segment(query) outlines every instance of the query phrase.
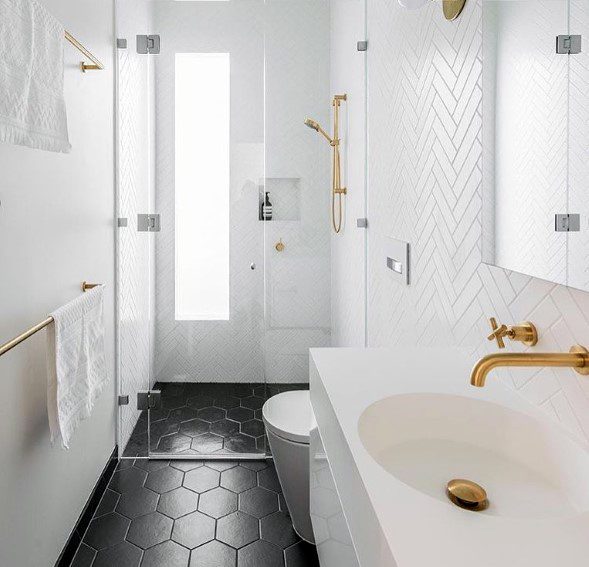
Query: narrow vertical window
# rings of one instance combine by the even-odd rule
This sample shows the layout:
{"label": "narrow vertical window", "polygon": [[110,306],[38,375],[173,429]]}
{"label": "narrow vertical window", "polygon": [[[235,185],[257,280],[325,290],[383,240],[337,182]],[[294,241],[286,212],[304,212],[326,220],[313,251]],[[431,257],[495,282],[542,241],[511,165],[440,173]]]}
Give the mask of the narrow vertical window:
{"label": "narrow vertical window", "polygon": [[228,53],[178,53],[175,57],[175,308],[176,320],[229,320],[229,252],[230,186],[230,58]]}

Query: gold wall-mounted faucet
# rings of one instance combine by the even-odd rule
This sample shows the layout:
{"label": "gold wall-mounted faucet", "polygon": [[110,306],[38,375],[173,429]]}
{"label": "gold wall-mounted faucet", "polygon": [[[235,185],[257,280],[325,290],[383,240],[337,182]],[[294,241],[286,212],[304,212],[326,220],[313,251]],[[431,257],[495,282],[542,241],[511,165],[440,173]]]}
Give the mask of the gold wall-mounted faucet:
{"label": "gold wall-mounted faucet", "polygon": [[574,369],[578,373],[582,375],[589,375],[589,352],[585,347],[578,345],[574,345],[568,353],[497,353],[485,356],[478,361],[471,372],[471,385],[478,387],[484,387],[488,373],[492,370],[499,367],[569,367]]}
{"label": "gold wall-mounted faucet", "polygon": [[492,317],[490,321],[492,329],[492,333],[486,338],[490,341],[496,340],[498,347],[501,349],[505,348],[505,343],[503,339],[507,338],[513,341],[517,341],[521,342],[527,346],[535,346],[538,341],[538,335],[536,327],[530,322],[526,321],[517,325],[509,326],[503,325],[505,324],[498,325],[496,319]]}

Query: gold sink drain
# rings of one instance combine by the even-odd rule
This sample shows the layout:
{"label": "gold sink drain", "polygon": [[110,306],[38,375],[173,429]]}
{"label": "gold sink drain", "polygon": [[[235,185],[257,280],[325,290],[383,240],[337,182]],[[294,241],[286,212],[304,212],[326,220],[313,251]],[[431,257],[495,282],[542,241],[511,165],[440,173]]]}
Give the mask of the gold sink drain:
{"label": "gold sink drain", "polygon": [[446,493],[450,501],[461,508],[473,511],[481,511],[486,509],[489,505],[487,494],[483,487],[474,482],[463,479],[453,479],[447,483],[446,489]]}

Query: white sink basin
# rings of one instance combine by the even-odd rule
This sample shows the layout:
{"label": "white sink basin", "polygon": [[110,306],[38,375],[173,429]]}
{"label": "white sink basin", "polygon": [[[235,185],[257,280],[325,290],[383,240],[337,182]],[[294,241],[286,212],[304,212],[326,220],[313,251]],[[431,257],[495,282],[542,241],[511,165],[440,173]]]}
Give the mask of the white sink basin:
{"label": "white sink basin", "polygon": [[359,437],[370,456],[389,473],[413,489],[453,506],[445,494],[446,483],[453,478],[469,479],[484,487],[489,497],[490,507],[479,514],[516,518],[554,518],[574,516],[589,509],[589,456],[584,449],[552,424],[494,403],[458,395],[438,393],[396,394],[374,403],[364,410],[358,422]]}

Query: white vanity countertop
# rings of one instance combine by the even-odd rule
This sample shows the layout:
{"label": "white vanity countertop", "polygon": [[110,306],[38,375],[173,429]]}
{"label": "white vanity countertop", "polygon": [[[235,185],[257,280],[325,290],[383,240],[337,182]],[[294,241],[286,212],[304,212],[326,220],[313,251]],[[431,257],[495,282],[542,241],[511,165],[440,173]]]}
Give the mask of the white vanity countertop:
{"label": "white vanity countertop", "polygon": [[[359,418],[368,406],[391,395],[413,393],[444,393],[487,400],[543,420],[543,414],[498,383],[493,374],[489,375],[486,388],[470,387],[469,378],[473,361],[459,351],[444,349],[329,349],[311,349],[311,399],[318,426],[362,567],[398,566],[409,567],[579,567],[589,565],[589,512],[584,512],[573,517],[525,518],[495,516],[463,510],[411,488],[389,473],[374,460],[363,446],[358,430]],[[589,484],[589,477],[578,480]]]}

